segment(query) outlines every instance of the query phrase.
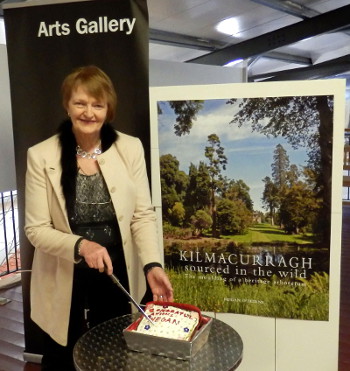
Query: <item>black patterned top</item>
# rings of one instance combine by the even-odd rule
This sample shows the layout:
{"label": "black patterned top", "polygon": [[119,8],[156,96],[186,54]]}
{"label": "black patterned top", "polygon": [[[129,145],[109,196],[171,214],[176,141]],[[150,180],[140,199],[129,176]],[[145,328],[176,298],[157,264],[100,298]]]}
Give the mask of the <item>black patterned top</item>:
{"label": "black patterned top", "polygon": [[[74,205],[73,212],[70,218],[70,223],[73,233],[81,236],[86,239],[96,242],[107,248],[112,261],[117,260],[124,262],[123,252],[120,233],[115,212],[107,186],[101,173],[99,172],[93,175],[86,175],[78,172],[76,180],[76,199]],[[77,266],[84,267],[87,265],[83,262]]]}
{"label": "black patterned top", "polygon": [[76,186],[76,199],[74,211],[71,217],[71,222],[76,225],[90,223],[115,221],[115,213],[110,195],[108,191],[107,186],[101,173],[99,172],[93,175],[86,175],[78,172]]}

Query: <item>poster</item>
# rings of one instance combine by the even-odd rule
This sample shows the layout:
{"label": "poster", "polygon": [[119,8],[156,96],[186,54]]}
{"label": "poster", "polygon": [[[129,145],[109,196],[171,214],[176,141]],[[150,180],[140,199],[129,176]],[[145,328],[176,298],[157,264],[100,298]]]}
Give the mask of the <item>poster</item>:
{"label": "poster", "polygon": [[[24,184],[26,165],[26,154],[29,147],[53,135],[62,121],[68,117],[62,106],[60,89],[63,78],[75,68],[85,65],[97,65],[109,75],[116,89],[118,99],[116,117],[112,125],[122,132],[139,137],[145,148],[146,163],[150,171],[148,55],[148,13],[146,0],[60,1],[33,0],[25,2],[3,4],[9,69],[18,198],[20,241],[22,268],[30,271],[34,249],[24,235]],[[22,275],[25,335],[25,359],[34,362],[39,362],[42,349],[42,331],[30,318],[30,273]]]}
{"label": "poster", "polygon": [[332,245],[331,233],[340,233],[339,227],[332,225],[332,203],[341,198],[341,169],[336,170],[341,161],[343,121],[335,120],[338,102],[345,98],[340,81],[316,81],[311,82],[267,83],[161,88],[153,92],[152,99],[154,139],[158,141],[160,177],[159,181],[162,221],[161,225],[165,265],[173,285],[176,301],[196,305],[204,311],[245,314],[270,317],[320,321],[327,321],[329,317],[330,269],[331,250],[340,248]]}

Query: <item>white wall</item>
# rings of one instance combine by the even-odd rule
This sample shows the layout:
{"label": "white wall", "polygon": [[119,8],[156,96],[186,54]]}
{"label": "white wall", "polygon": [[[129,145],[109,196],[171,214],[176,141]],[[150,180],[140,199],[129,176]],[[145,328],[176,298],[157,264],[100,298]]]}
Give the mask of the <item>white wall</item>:
{"label": "white wall", "polygon": [[240,68],[210,66],[199,64],[161,61],[159,60],[150,60],[149,65],[149,79],[151,87],[162,86],[185,85],[221,84],[228,83],[243,82],[244,76],[243,70]]}
{"label": "white wall", "polygon": [[0,44],[0,192],[10,191],[16,189],[15,170],[14,149],[13,140],[12,121],[10,95],[9,78],[6,47],[4,44]]}

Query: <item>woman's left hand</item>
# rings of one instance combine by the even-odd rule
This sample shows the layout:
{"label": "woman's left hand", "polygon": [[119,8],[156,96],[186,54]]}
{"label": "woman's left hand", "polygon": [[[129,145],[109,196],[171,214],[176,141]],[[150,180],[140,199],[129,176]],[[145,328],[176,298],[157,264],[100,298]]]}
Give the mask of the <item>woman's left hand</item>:
{"label": "woman's left hand", "polygon": [[153,294],[153,301],[167,301],[171,302],[174,300],[173,295],[173,289],[167,275],[163,269],[159,267],[153,267],[147,274],[147,279]]}

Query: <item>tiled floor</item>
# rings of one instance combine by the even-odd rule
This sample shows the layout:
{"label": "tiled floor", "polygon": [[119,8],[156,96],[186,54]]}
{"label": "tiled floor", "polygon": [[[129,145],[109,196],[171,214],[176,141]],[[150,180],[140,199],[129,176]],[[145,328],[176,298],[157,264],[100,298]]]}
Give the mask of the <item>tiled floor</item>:
{"label": "tiled floor", "polygon": [[[0,297],[5,297],[11,299],[11,302],[0,307],[0,371],[40,371],[40,365],[28,363],[23,362],[24,334],[22,310],[22,287],[18,285],[6,290],[0,290]],[[340,321],[339,354],[339,366],[338,371],[350,371],[350,227],[350,206],[343,206],[343,224],[342,247],[342,253],[341,292]]]}
{"label": "tiled floor", "polygon": [[22,289],[20,285],[14,287],[6,290],[0,290],[0,297],[4,297],[12,301],[6,304],[7,305],[0,306],[0,371],[15,371],[24,370],[25,364],[23,360],[24,338],[23,316],[22,301]]}
{"label": "tiled floor", "polygon": [[338,371],[350,371],[350,205],[348,205],[343,207],[343,219],[342,242],[341,280],[341,288],[340,311],[339,347],[339,366]]}

